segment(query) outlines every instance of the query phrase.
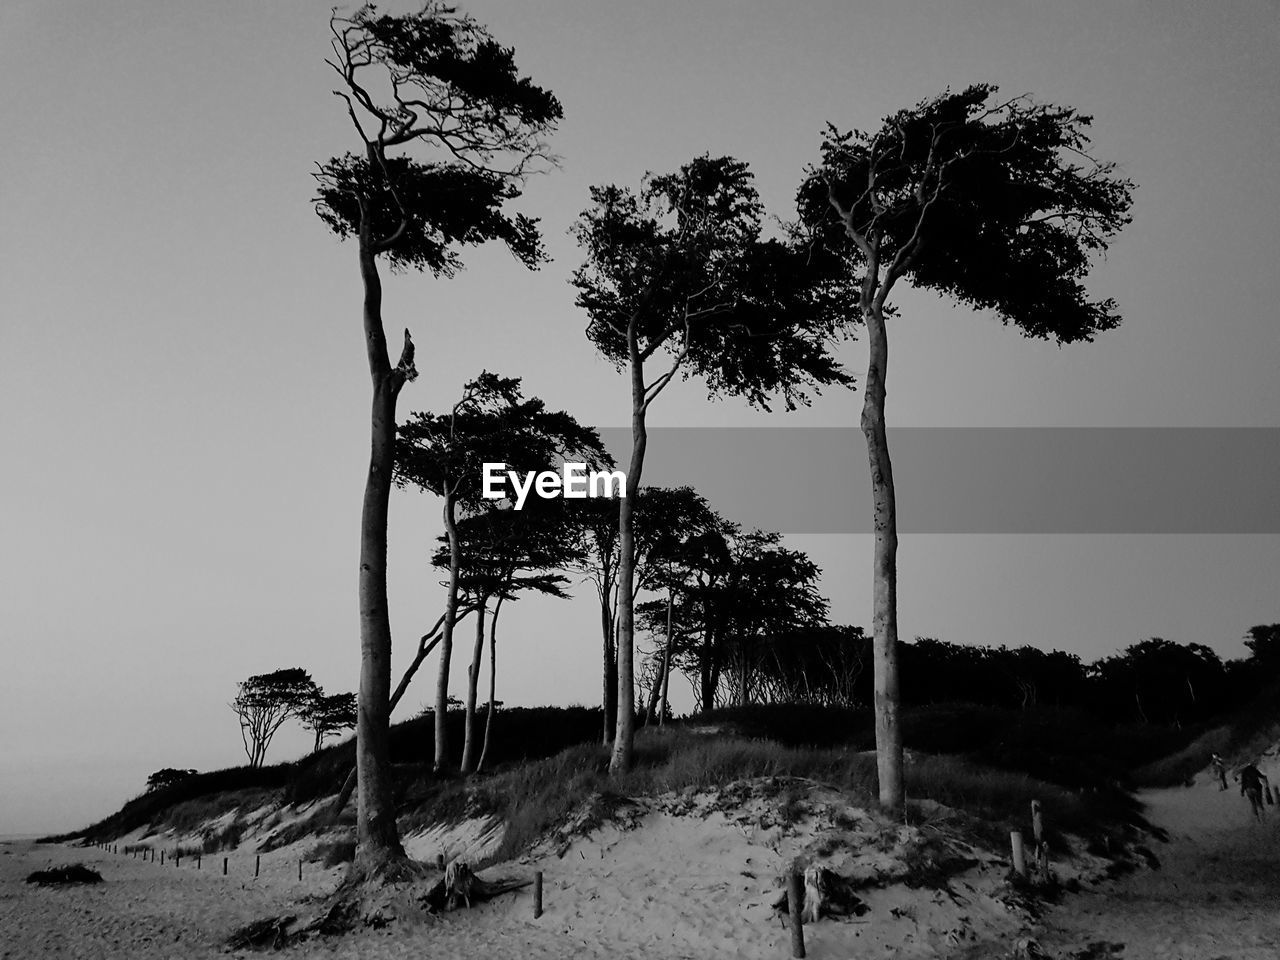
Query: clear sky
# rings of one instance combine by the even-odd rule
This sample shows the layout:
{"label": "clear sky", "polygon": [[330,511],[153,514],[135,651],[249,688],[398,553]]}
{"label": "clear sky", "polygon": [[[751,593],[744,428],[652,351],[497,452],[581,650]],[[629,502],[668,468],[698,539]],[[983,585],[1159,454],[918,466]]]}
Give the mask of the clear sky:
{"label": "clear sky", "polygon": [[[0,120],[7,135],[0,156],[0,650],[0,833],[74,828],[115,808],[162,766],[218,768],[244,759],[229,701],[245,676],[301,664],[332,693],[357,686],[356,534],[368,441],[368,382],[361,340],[355,250],[332,239],[311,210],[313,164],[356,145],[326,65],[329,2],[320,0],[8,0],[0,10]],[[564,105],[565,119],[553,142],[563,167],[529,182],[522,209],[542,219],[553,264],[529,274],[500,249],[473,252],[460,278],[390,277],[385,301],[388,329],[412,328],[422,377],[402,394],[401,411],[443,408],[481,368],[524,377],[527,391],[602,427],[627,423],[627,385],[587,342],[566,278],[579,259],[566,231],[595,182],[635,184],[646,170],[666,171],[705,151],[750,161],[767,207],[785,216],[805,164],[815,161],[824,123],[860,128],[939,90],[984,81],[1092,113],[1095,151],[1138,183],[1133,221],[1095,272],[1091,290],[1117,298],[1125,322],[1093,344],[1061,348],[1024,339],[990,318],[905,291],[893,326],[888,417],[897,426],[1279,426],[1280,183],[1274,174],[1280,126],[1280,9],[1275,0],[1131,2],[969,2],[478,0],[466,5]],[[902,635],[1065,648],[1091,659],[1150,636],[1205,643],[1233,657],[1248,626],[1280,620],[1280,536],[906,535],[900,553]],[[598,693],[598,622],[586,594],[577,602],[524,601],[505,613],[498,695],[508,703],[594,703]],[[426,556],[440,529],[436,502],[397,492],[392,502],[391,603],[398,661],[442,605]],[[652,408],[653,424],[691,426],[856,426],[860,394],[832,393],[801,413],[761,415],[732,400],[709,403],[693,382],[674,385]],[[821,564],[837,621],[869,622],[869,537],[793,536]],[[268,759],[293,757],[308,746],[304,733],[285,730]],[[405,717],[431,698],[424,678],[406,696]],[[852,342],[843,355],[860,373],[866,345]]]}

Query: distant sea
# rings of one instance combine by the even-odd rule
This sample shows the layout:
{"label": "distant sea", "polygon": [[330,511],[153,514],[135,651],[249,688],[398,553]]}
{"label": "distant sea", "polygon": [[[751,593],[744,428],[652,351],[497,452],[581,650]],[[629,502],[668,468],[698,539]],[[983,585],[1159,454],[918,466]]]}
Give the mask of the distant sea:
{"label": "distant sea", "polygon": [[49,835],[46,833],[23,833],[19,834],[0,834],[0,843],[4,843],[35,840],[39,837]]}

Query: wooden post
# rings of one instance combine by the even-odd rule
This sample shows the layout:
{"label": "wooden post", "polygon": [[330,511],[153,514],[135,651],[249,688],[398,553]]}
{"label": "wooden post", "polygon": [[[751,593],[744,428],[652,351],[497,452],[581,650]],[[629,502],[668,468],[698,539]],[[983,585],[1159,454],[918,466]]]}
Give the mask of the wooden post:
{"label": "wooden post", "polygon": [[437,866],[442,873],[445,869],[445,858],[443,853],[439,853],[437,856]]}
{"label": "wooden post", "polygon": [[802,958],[806,957],[801,913],[802,881],[800,873],[793,869],[787,875],[787,898],[791,929],[792,958]]}
{"label": "wooden post", "polygon": [[1024,850],[1023,839],[1020,831],[1011,831],[1011,841],[1013,868],[1016,874],[1024,879],[1027,875]]}
{"label": "wooden post", "polygon": [[1034,841],[1038,845],[1043,842],[1043,827],[1041,805],[1039,799],[1033,799],[1031,803]]}
{"label": "wooden post", "polygon": [[543,912],[543,872],[538,870],[535,874],[534,889],[534,919],[539,918]]}
{"label": "wooden post", "polygon": [[113,853],[118,854],[118,845],[113,845]]}
{"label": "wooden post", "polygon": [[228,872],[228,858],[224,856],[223,861],[222,869],[222,873],[225,877]]}
{"label": "wooden post", "polygon": [[299,859],[298,864],[298,880],[301,881],[302,879],[302,861],[303,860]]}
{"label": "wooden post", "polygon": [[255,878],[259,877],[260,865],[260,855],[255,855]]}
{"label": "wooden post", "polygon": [[201,869],[202,854],[197,854],[197,870]]}
{"label": "wooden post", "polygon": [[165,853],[162,849],[160,852],[160,865],[164,865],[165,857]]}
{"label": "wooden post", "polygon": [[175,854],[174,863],[175,868],[180,866],[180,854]]}

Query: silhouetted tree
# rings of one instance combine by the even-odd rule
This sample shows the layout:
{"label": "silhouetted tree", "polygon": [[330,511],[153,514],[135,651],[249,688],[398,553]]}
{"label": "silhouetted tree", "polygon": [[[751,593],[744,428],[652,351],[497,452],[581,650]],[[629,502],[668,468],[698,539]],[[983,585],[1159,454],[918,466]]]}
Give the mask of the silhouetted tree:
{"label": "silhouetted tree", "polygon": [[317,687],[308,673],[301,668],[288,668],[265,674],[252,676],[238,685],[236,696],[230,704],[239,719],[243,745],[251,767],[261,767],[270,742],[276,732],[289,719],[301,716],[316,695]]}
{"label": "silhouetted tree", "polygon": [[[438,676],[434,729],[436,770],[442,769],[449,755],[445,720],[453,637],[460,600],[465,547],[458,530],[459,511],[469,516],[491,510],[495,501],[484,499],[484,463],[500,463],[521,475],[554,469],[566,462],[579,462],[594,470],[613,464],[595,429],[582,426],[565,411],[548,411],[540,399],[523,397],[519,378],[502,378],[486,371],[465,385],[462,397],[447,414],[414,412],[400,428],[396,457],[397,483],[414,485],[441,498],[450,570]],[[469,715],[473,720],[476,682],[482,648],[485,605],[492,595],[476,588],[486,581],[473,579],[469,606],[477,612],[477,645],[469,680]],[[469,736],[464,743],[463,768],[466,773],[475,768],[475,740]],[[510,480],[504,480],[502,490],[510,495]]]}
{"label": "silhouetted tree", "polygon": [[874,500],[873,620],[876,692],[875,713],[880,805],[897,816],[903,812],[902,741],[898,722],[897,609],[897,523],[894,482],[885,429],[889,297],[900,279],[994,314],[1031,336],[1066,342],[1086,340],[1120,323],[1113,300],[1090,300],[1082,285],[1092,254],[1105,250],[1110,239],[1129,219],[1132,184],[1089,155],[1088,118],[1069,108],[1032,103],[1027,97],[998,100],[993,86],[976,85],[959,92],[949,91],[889,116],[875,133],[828,128],[819,165],[809,171],[797,194],[803,223],[817,242],[845,252],[860,282],[855,315],[866,327],[869,353],[861,421],[867,445]]}
{"label": "silhouetted tree", "polygon": [[[517,73],[512,49],[501,47],[477,21],[436,0],[429,0],[417,14],[388,16],[365,4],[349,16],[331,16],[332,57],[327,61],[340,79],[339,95],[360,139],[360,152],[332,159],[319,167],[317,213],[339,237],[357,239],[364,298],[362,323],[372,390],[370,462],[362,508],[359,577],[361,673],[356,741],[358,780],[357,852],[349,879],[396,878],[412,875],[398,835],[391,790],[388,748],[391,638],[386,593],[387,510],[393,471],[396,401],[403,384],[416,377],[413,345],[407,330],[399,363],[390,363],[383,324],[379,256],[396,268],[414,268],[447,277],[460,267],[458,247],[493,240],[503,241],[520,261],[532,267],[544,258],[534,221],[504,213],[504,204],[518,196],[522,175],[547,155],[543,140],[562,114],[556,98]],[[423,162],[396,151],[412,147],[432,148],[439,159]]]}
{"label": "silhouetted tree", "polygon": [[357,720],[357,699],[355,693],[346,693],[327,695],[318,687],[312,699],[302,710],[299,715],[302,725],[314,734],[313,752],[318,752],[326,738],[337,735],[343,731],[355,727]]}
{"label": "silhouetted tree", "polygon": [[[849,380],[826,349],[835,323],[841,276],[821,253],[815,256],[781,241],[760,239],[761,207],[746,164],[732,158],[703,156],[664,176],[647,175],[639,192],[615,186],[591,187],[592,204],[579,218],[573,231],[587,258],[574,275],[578,305],[589,313],[588,336],[603,355],[629,374],[632,417],[632,449],[627,472],[626,497],[619,507],[617,730],[609,769],[615,773],[630,768],[635,719],[634,642],[635,539],[633,502],[640,488],[647,442],[647,415],[650,405],[677,374],[703,376],[712,394],[735,393],[766,409],[770,396],[780,393],[790,409],[818,385]],[[645,366],[663,352],[669,359],[660,375],[650,377]]]}

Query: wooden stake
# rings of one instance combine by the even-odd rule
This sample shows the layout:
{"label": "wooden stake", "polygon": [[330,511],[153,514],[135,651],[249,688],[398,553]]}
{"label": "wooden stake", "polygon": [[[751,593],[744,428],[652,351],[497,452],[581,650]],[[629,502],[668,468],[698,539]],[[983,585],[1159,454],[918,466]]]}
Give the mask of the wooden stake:
{"label": "wooden stake", "polygon": [[260,855],[255,855],[255,878],[259,877],[260,865]]}
{"label": "wooden stake", "polygon": [[180,866],[180,854],[175,854],[174,862],[174,866],[176,867]]}
{"label": "wooden stake", "polygon": [[200,870],[201,868],[202,855],[197,853],[197,870]]}
{"label": "wooden stake", "polygon": [[1011,841],[1013,868],[1016,874],[1021,877],[1025,878],[1027,874],[1023,841],[1022,835],[1020,831],[1011,831]]}
{"label": "wooden stake", "polygon": [[792,958],[804,958],[806,954],[804,942],[803,925],[801,913],[802,881],[800,873],[794,869],[787,875],[787,898],[791,929]]}
{"label": "wooden stake", "polygon": [[160,865],[164,865],[165,857],[165,853],[162,849],[160,852]]}
{"label": "wooden stake", "polygon": [[1043,827],[1041,805],[1039,799],[1033,799],[1031,803],[1034,841],[1038,845],[1043,842]]}
{"label": "wooden stake", "polygon": [[543,872],[538,870],[535,874],[534,891],[534,919],[539,918],[543,912]]}
{"label": "wooden stake", "polygon": [[298,862],[298,880],[301,881],[302,879],[302,862],[301,858]]}
{"label": "wooden stake", "polygon": [[223,857],[222,873],[225,877],[228,872],[228,857]]}

